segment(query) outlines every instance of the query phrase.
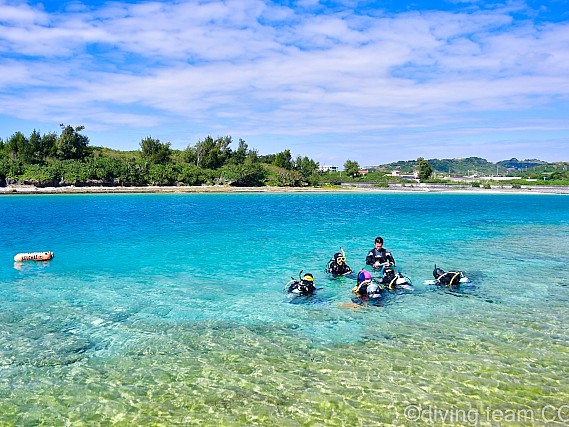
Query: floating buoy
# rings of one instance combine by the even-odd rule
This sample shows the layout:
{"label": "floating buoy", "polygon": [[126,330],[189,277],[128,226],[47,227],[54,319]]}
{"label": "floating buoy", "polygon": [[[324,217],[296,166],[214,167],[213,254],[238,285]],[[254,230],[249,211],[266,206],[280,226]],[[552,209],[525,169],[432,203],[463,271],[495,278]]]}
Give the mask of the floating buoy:
{"label": "floating buoy", "polygon": [[14,256],[14,261],[18,262],[25,261],[46,261],[51,260],[54,256],[53,252],[49,251],[44,252],[35,252],[23,253],[19,253]]}

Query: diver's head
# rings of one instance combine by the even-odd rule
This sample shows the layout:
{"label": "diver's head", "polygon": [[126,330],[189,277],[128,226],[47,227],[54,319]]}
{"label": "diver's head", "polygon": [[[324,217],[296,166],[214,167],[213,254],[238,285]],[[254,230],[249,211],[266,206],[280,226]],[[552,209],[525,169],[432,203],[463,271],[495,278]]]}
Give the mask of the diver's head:
{"label": "diver's head", "polygon": [[302,276],[301,281],[302,283],[307,285],[312,284],[314,283],[313,275],[309,273],[306,273]]}
{"label": "diver's head", "polygon": [[334,254],[334,259],[337,264],[340,264],[345,263],[345,256],[341,253],[339,252]]}
{"label": "diver's head", "polygon": [[372,277],[370,272],[366,270],[363,270],[359,272],[358,279],[359,283],[361,283],[365,281],[369,281],[373,278]]}
{"label": "diver's head", "polygon": [[379,237],[376,237],[374,244],[376,249],[379,250],[382,248],[383,244],[383,238],[378,236]]}
{"label": "diver's head", "polygon": [[440,275],[441,276],[445,274],[445,271],[435,265],[433,272],[433,276],[437,279]]}

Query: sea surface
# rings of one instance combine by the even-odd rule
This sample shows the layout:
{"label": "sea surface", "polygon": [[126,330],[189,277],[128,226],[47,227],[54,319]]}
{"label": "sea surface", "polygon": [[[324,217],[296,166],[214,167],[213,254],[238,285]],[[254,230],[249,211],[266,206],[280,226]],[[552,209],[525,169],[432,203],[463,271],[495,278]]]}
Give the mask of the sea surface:
{"label": "sea surface", "polygon": [[[569,419],[569,197],[560,195],[367,193],[189,194],[8,195],[0,197],[0,426],[191,425],[201,426],[566,425]],[[332,278],[324,272],[327,261],[342,247],[353,270],[365,268],[365,257],[379,235],[397,260],[397,269],[412,279],[415,291],[388,295],[379,305],[354,300],[352,277]],[[313,273],[319,291],[312,299],[291,299],[282,291],[287,281],[301,271]],[[472,281],[455,291],[427,284],[435,264],[446,270],[461,269]],[[56,255],[50,262],[13,263],[15,253],[50,250]]]}

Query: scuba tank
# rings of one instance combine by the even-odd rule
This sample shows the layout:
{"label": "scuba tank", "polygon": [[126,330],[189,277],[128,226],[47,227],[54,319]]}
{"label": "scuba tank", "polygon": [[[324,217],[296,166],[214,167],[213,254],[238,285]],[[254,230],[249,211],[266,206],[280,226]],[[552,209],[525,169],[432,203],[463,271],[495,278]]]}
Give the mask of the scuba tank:
{"label": "scuba tank", "polygon": [[410,279],[399,272],[395,272],[393,268],[389,267],[385,267],[382,272],[382,277],[380,283],[386,288],[390,290],[401,289],[413,290],[412,284]]}
{"label": "scuba tank", "polygon": [[372,299],[376,299],[382,296],[383,289],[379,283],[373,279],[371,273],[366,270],[361,270],[358,274],[357,280],[357,284],[352,290],[356,296],[360,297],[366,297]]}
{"label": "scuba tank", "polygon": [[[328,261],[325,272],[336,275],[343,275],[352,273],[351,268],[347,265],[346,260],[346,256],[344,250],[340,247],[341,252],[335,253],[332,258]],[[338,263],[342,261],[342,264]]]}
{"label": "scuba tank", "polygon": [[435,279],[433,284],[446,286],[453,287],[458,287],[462,283],[466,283],[470,282],[470,279],[464,275],[462,271],[445,271],[435,265],[433,272],[433,276]]}
{"label": "scuba tank", "polygon": [[289,294],[293,294],[299,296],[305,296],[312,295],[316,290],[314,283],[313,275],[310,273],[306,273],[303,275],[302,269],[299,274],[299,278],[298,280],[291,277],[291,280],[284,286]]}

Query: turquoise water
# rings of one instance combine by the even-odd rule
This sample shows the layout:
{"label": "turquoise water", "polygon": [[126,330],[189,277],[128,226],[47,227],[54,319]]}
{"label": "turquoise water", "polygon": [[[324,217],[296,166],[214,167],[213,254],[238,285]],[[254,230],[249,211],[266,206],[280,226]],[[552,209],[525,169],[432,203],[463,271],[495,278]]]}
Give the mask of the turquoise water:
{"label": "turquoise water", "polygon": [[[546,425],[566,425],[569,420],[569,250],[569,197],[547,195],[408,194],[291,194],[8,195],[0,200],[0,425]],[[383,236],[401,271],[413,280],[415,292],[390,296],[381,307],[353,304],[350,278],[332,279],[323,272],[327,261],[342,246],[352,269],[360,269],[376,235]],[[312,272],[321,291],[310,300],[292,304],[282,291],[284,284],[301,270]],[[444,269],[463,269],[473,282],[459,291],[450,292],[424,284],[436,263]],[[49,250],[56,254],[51,262],[14,264],[15,253]],[[495,422],[500,410],[512,417]],[[409,408],[420,412],[416,419]]]}

